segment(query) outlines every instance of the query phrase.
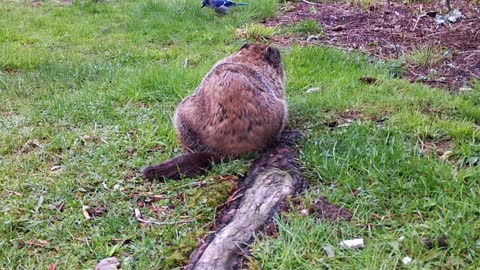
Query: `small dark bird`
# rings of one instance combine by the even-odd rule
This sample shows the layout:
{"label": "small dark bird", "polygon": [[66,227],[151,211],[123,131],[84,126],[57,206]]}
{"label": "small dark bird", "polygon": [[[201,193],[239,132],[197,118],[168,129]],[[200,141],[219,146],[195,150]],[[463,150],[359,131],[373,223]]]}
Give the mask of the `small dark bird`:
{"label": "small dark bird", "polygon": [[228,0],[203,0],[202,7],[209,7],[216,11],[217,13],[224,14],[228,12],[232,7],[237,6],[246,6],[249,4],[241,3],[236,3],[232,1]]}

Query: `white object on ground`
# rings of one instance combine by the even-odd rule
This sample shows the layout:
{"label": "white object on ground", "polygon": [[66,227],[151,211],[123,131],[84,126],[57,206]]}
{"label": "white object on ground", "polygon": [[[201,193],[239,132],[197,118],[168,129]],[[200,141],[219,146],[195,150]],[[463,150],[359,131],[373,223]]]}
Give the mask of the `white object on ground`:
{"label": "white object on ground", "polygon": [[345,248],[349,248],[353,249],[358,248],[362,248],[366,245],[364,245],[364,239],[362,238],[360,238],[358,239],[344,240],[340,242],[340,247]]}
{"label": "white object on ground", "polygon": [[411,257],[407,256],[403,258],[402,261],[404,265],[406,265],[410,264],[413,260]]}
{"label": "white object on ground", "polygon": [[331,245],[327,244],[323,246],[322,247],[326,253],[327,254],[327,258],[334,258],[335,256],[334,247]]}
{"label": "white object on ground", "polygon": [[120,265],[120,264],[119,260],[115,257],[111,257],[103,259],[96,265],[95,270],[117,270]]}

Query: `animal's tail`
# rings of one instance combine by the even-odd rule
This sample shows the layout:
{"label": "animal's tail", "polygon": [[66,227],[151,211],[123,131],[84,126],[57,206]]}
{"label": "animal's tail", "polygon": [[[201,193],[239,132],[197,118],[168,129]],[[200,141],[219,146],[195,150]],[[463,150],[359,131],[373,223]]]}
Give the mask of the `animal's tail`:
{"label": "animal's tail", "polygon": [[217,154],[206,152],[200,152],[198,153],[188,153],[166,161],[160,164],[150,166],[144,169],[143,173],[145,178],[150,180],[153,179],[158,179],[162,180],[167,179],[179,179],[182,175],[188,177],[192,177],[200,174],[204,172],[212,167],[212,163],[221,161],[222,157]]}

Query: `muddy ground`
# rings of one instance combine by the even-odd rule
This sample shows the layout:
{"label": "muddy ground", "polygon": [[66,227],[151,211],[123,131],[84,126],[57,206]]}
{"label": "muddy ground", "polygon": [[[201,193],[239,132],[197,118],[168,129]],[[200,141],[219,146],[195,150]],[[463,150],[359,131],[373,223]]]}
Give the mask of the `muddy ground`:
{"label": "muddy ground", "polygon": [[323,35],[319,35],[317,39],[307,41],[305,37],[291,36],[275,36],[272,42],[282,45],[288,45],[299,42],[304,44],[309,43],[332,46],[348,50],[362,51],[380,59],[398,59],[405,71],[405,76],[412,81],[419,81],[454,91],[468,89],[475,80],[480,80],[480,5],[468,0],[452,0],[453,9],[458,9],[465,17],[454,23],[437,24],[435,16],[447,14],[448,10],[443,1],[431,1],[431,3],[418,3],[408,4],[393,2],[369,6],[364,6],[347,3],[298,2],[294,3],[289,2],[287,9],[282,15],[264,22],[265,26],[279,26],[293,24],[309,19],[317,21],[324,29]]}

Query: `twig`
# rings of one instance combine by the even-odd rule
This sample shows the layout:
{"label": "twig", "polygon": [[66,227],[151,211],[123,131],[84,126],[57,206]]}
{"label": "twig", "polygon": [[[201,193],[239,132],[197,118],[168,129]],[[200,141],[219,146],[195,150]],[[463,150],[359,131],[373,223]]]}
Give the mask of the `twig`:
{"label": "twig", "polygon": [[420,5],[419,15],[418,15],[412,30],[412,32],[414,32],[420,19],[424,16],[423,11],[423,5]]}
{"label": "twig", "polygon": [[420,15],[418,15],[414,25],[412,29],[412,33],[413,32],[417,29],[416,28],[419,21],[424,15],[422,14]]}
{"label": "twig", "polygon": [[243,197],[244,194],[240,194],[234,197],[231,197],[225,202],[221,204],[216,208],[218,209],[222,209],[227,205],[233,202],[242,197]]}
{"label": "twig", "polygon": [[400,58],[399,57],[399,49],[396,43],[396,40],[393,34],[393,31],[394,30],[390,29],[391,34],[395,49],[396,55],[396,59]]}
{"label": "twig", "polygon": [[468,71],[471,75],[477,79],[480,79],[480,76],[477,75],[470,71]]}
{"label": "twig", "polygon": [[195,221],[195,219],[191,219],[179,221],[169,222],[160,222],[152,220],[146,220],[142,218],[142,215],[139,209],[135,208],[134,211],[135,217],[138,222],[145,224],[150,224],[162,226],[165,225],[173,225],[182,224],[191,223]]}
{"label": "twig", "polygon": [[305,0],[301,0],[302,2],[312,5],[317,5],[317,6],[320,4],[312,2]]}
{"label": "twig", "polygon": [[452,10],[452,8],[450,0],[446,0],[446,4],[449,12],[453,11]]}
{"label": "twig", "polygon": [[130,199],[131,198],[140,197],[145,197],[152,200],[152,201],[156,201],[161,200],[169,198],[168,197],[162,194],[153,194],[153,192],[141,192],[137,193],[133,193],[129,194]]}
{"label": "twig", "polygon": [[6,189],[6,192],[10,194],[8,195],[12,195],[21,196],[24,194],[18,192]]}
{"label": "twig", "polygon": [[30,247],[34,246],[44,248],[49,245],[50,245],[50,242],[46,240],[36,239],[37,240],[33,240],[25,241],[24,243],[29,245]]}
{"label": "twig", "polygon": [[464,58],[464,62],[465,61],[472,57],[473,55],[474,57],[477,53],[478,52],[474,52],[468,56]]}

